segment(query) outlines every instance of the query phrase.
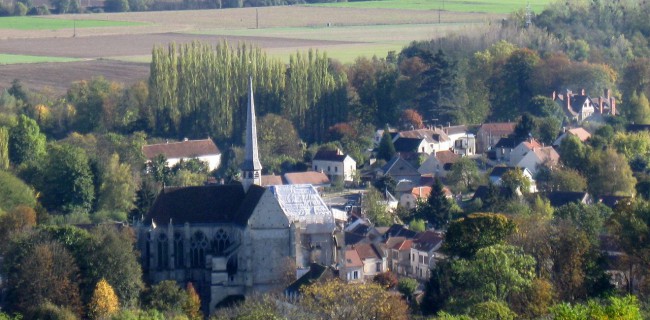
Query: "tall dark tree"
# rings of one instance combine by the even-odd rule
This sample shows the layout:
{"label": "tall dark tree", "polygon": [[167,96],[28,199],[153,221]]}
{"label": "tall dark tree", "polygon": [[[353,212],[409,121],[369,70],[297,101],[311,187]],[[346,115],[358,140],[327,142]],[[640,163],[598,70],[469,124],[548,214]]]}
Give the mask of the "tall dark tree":
{"label": "tall dark tree", "polygon": [[458,68],[456,62],[452,60],[441,50],[434,55],[429,52],[425,52],[421,58],[429,66],[421,75],[422,79],[418,95],[419,110],[423,115],[426,121],[430,121],[437,118],[440,123],[454,122],[459,115],[459,83]]}
{"label": "tall dark tree", "polygon": [[29,161],[36,160],[45,155],[46,151],[46,137],[40,131],[38,124],[33,120],[23,115],[18,118],[18,124],[10,129],[9,134],[9,159],[15,164],[20,164]]}
{"label": "tall dark tree", "polygon": [[392,159],[396,152],[388,127],[386,126],[383,133],[378,147],[378,151],[377,158],[382,159],[386,161],[390,161]]}
{"label": "tall dark tree", "polygon": [[444,190],[444,186],[440,180],[436,177],[429,196],[425,205],[418,209],[418,214],[419,218],[425,219],[437,229],[445,229],[452,217],[452,202],[447,197]]}
{"label": "tall dark tree", "polygon": [[534,117],[527,113],[524,113],[520,119],[516,126],[513,134],[515,138],[519,141],[523,141],[531,137],[532,133],[535,128],[535,124]]}

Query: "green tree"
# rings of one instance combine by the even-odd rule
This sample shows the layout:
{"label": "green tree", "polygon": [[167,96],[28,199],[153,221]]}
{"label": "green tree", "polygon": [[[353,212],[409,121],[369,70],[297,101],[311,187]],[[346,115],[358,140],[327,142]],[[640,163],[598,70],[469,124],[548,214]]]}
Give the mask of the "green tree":
{"label": "green tree", "polygon": [[125,0],[107,0],[105,3],[104,7],[105,11],[110,12],[126,12],[130,11],[129,5],[131,1]]}
{"label": "green tree", "polygon": [[187,298],[187,293],[178,286],[174,280],[165,280],[153,286],[150,291],[147,298],[147,306],[154,309],[167,313],[179,313],[183,312],[183,305]]}
{"label": "green tree", "polygon": [[378,147],[378,151],[377,158],[382,159],[386,161],[390,161],[392,159],[396,152],[388,127],[385,127]]}
{"label": "green tree", "polygon": [[408,299],[411,299],[416,290],[418,286],[418,283],[416,279],[404,277],[398,280],[397,286],[398,290],[402,295]]}
{"label": "green tree", "polygon": [[509,170],[502,175],[501,187],[506,188],[509,194],[510,198],[514,198],[518,191],[524,194],[528,194],[530,191],[531,182],[529,178],[523,174],[523,170],[520,168],[514,168],[516,169]]}
{"label": "green tree", "polygon": [[514,130],[513,135],[518,141],[523,141],[529,139],[532,135],[535,128],[535,118],[528,113],[524,113],[519,120]]}
{"label": "green tree", "polygon": [[505,301],[512,292],[520,292],[530,286],[534,275],[534,258],[526,254],[519,248],[507,245],[494,245],[479,249],[472,260],[460,259],[452,262],[452,268],[467,295],[469,300],[478,302],[494,300],[499,301]]}
{"label": "green tree", "polygon": [[93,180],[93,174],[91,170],[88,157],[83,149],[66,144],[51,144],[48,148],[49,160],[44,165],[39,179],[35,182],[36,188],[41,194],[41,201],[44,207],[50,211],[67,214],[77,210],[87,211],[90,210],[95,196]]}
{"label": "green tree", "polygon": [[590,153],[589,158],[589,165],[587,174],[588,182],[588,190],[593,195],[616,195],[633,196],[635,189],[636,181],[628,162],[624,156],[611,149],[603,150],[596,150]]}
{"label": "green tree", "polygon": [[650,104],[644,92],[637,94],[637,92],[633,92],[633,93],[626,105],[625,114],[628,120],[629,121],[636,124],[646,124],[650,123]]}
{"label": "green tree", "polygon": [[91,234],[92,239],[91,248],[86,254],[86,258],[93,268],[88,271],[87,277],[95,282],[105,278],[113,289],[123,307],[132,307],[138,305],[139,296],[144,286],[142,279],[142,271],[141,266],[138,260],[138,253],[135,247],[135,236],[132,230],[126,228],[119,230],[110,225],[104,225],[94,229]]}
{"label": "green tree", "polygon": [[639,302],[635,296],[628,295],[624,297],[619,297],[613,296],[609,297],[605,303],[593,300],[588,301],[586,304],[578,304],[572,305],[565,302],[557,305],[551,308],[551,319],[556,320],[600,319],[607,320],[621,319],[638,320],[643,318]]}
{"label": "green tree", "polygon": [[421,219],[425,220],[432,224],[437,229],[444,229],[452,218],[452,203],[450,199],[448,199],[444,191],[444,187],[441,181],[436,177],[430,193],[427,199],[426,205],[422,205],[418,206],[416,215]]}
{"label": "green tree", "polygon": [[447,230],[445,241],[443,245],[444,250],[451,255],[463,258],[468,258],[473,257],[478,250],[482,248],[498,244],[503,244],[508,237],[515,232],[516,226],[512,221],[502,214],[484,213],[475,213],[468,216],[451,222]]}
{"label": "green tree", "polygon": [[40,133],[40,129],[37,123],[24,115],[18,117],[18,124],[10,129],[9,134],[9,159],[15,164],[19,164],[30,161],[34,161],[39,159],[46,154],[46,139],[44,135]]}
{"label": "green tree", "polygon": [[24,205],[32,208],[36,206],[36,196],[33,189],[19,178],[8,172],[4,171],[0,171],[0,211],[8,211],[19,205]]}
{"label": "green tree", "polygon": [[388,211],[388,209],[382,193],[373,187],[370,187],[367,193],[365,193],[362,204],[362,209],[366,216],[377,226],[389,226],[393,224],[393,219],[392,215]]}
{"label": "green tree", "polygon": [[259,152],[262,163],[267,163],[270,159],[278,157],[282,155],[286,156],[295,160],[300,160],[303,158],[301,141],[292,123],[288,120],[280,116],[273,114],[268,114],[263,117],[259,118],[257,126]]}
{"label": "green tree", "polygon": [[559,149],[559,153],[561,162],[568,167],[584,174],[587,168],[589,148],[580,141],[578,137],[570,135],[561,141]]}
{"label": "green tree", "polygon": [[411,230],[417,232],[422,232],[426,230],[426,228],[425,221],[421,219],[414,219],[409,222],[409,230]]}
{"label": "green tree", "polygon": [[576,170],[560,166],[556,166],[552,168],[542,167],[538,172],[536,178],[536,184],[540,192],[564,191],[575,192],[581,192],[587,190],[587,179]]}
{"label": "green tree", "polygon": [[507,320],[513,320],[517,318],[517,314],[510,309],[507,304],[501,301],[487,301],[485,302],[478,303],[471,307],[469,314],[472,317],[477,320],[490,320],[494,319]]}
{"label": "green tree", "polygon": [[9,130],[5,127],[0,127],[0,169],[4,170],[8,169],[10,164],[9,151],[9,138],[10,140]]}
{"label": "green tree", "polygon": [[101,181],[99,189],[98,202],[98,210],[102,210],[122,212],[126,213],[134,208],[136,188],[135,182],[132,176],[131,169],[128,164],[120,163],[119,155],[113,154],[108,161],[101,175]]}
{"label": "green tree", "polygon": [[463,157],[453,164],[451,168],[451,172],[447,176],[447,178],[451,184],[456,188],[454,189],[464,192],[470,190],[476,187],[481,180],[479,172],[478,166],[475,161],[467,157]]}

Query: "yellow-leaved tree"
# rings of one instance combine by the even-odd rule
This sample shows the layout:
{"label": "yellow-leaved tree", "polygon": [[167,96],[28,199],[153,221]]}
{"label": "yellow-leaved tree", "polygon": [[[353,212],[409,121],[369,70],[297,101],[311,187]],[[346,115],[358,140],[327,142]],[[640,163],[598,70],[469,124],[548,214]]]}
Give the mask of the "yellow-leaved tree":
{"label": "yellow-leaved tree", "polygon": [[183,305],[183,309],[187,317],[191,320],[200,320],[204,318],[202,313],[200,309],[201,309],[201,303],[200,298],[194,287],[191,282],[188,282],[186,289],[187,297]]}
{"label": "yellow-leaved tree", "polygon": [[103,278],[97,283],[89,305],[89,314],[92,319],[104,319],[109,317],[119,311],[119,302],[118,298],[110,284]]}

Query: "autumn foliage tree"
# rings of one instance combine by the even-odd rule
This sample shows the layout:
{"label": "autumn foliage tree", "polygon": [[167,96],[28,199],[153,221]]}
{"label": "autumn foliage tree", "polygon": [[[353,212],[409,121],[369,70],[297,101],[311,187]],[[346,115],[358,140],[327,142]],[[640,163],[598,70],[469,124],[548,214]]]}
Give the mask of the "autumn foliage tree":
{"label": "autumn foliage tree", "polygon": [[339,280],[335,280],[320,284],[312,285],[302,288],[302,298],[299,305],[316,318],[320,318],[336,320],[374,319],[383,320],[403,320],[408,319],[408,307],[404,301],[396,297],[381,286],[374,283],[356,284],[347,284]]}
{"label": "autumn foliage tree", "polygon": [[423,128],[423,119],[421,115],[415,110],[411,109],[407,109],[402,112],[400,119],[400,123],[403,129],[419,129]]}
{"label": "autumn foliage tree", "polygon": [[92,319],[105,319],[118,311],[119,311],[119,300],[113,289],[107,281],[102,278],[97,284],[93,293],[89,306],[89,314]]}
{"label": "autumn foliage tree", "polygon": [[201,311],[201,303],[200,298],[193,285],[191,282],[188,282],[186,289],[187,297],[183,305],[183,309],[185,313],[190,320],[199,320],[203,319],[203,315]]}

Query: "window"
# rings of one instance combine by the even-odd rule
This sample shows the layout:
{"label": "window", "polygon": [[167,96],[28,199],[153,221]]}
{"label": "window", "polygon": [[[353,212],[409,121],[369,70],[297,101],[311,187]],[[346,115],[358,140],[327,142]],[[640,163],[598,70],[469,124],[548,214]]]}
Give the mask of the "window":
{"label": "window", "polygon": [[352,278],[354,279],[358,279],[359,277],[358,271],[354,271],[353,273],[353,277]]}
{"label": "window", "polygon": [[205,260],[206,252],[208,248],[208,241],[205,235],[201,231],[197,231],[193,236],[191,240],[190,246],[190,250],[191,268],[205,268]]}
{"label": "window", "polygon": [[398,252],[397,251],[393,251],[393,259],[398,259]]}
{"label": "window", "polygon": [[424,263],[424,257],[421,255],[419,255],[419,263]]}
{"label": "window", "polygon": [[158,269],[167,269],[169,265],[169,247],[167,235],[165,233],[161,233],[158,237],[157,246],[158,244],[157,253],[157,265]]}
{"label": "window", "polygon": [[176,268],[180,268],[184,267],[184,248],[183,239],[180,233],[175,233],[174,236],[174,267]]}
{"label": "window", "polygon": [[332,171],[331,170],[331,167],[329,165],[328,167],[328,172]]}
{"label": "window", "polygon": [[415,262],[415,254],[411,254],[412,258],[411,260],[414,262]]}
{"label": "window", "polygon": [[225,230],[221,229],[219,229],[215,235],[212,244],[212,251],[215,256],[223,256],[226,249],[230,246],[230,242],[228,234]]}
{"label": "window", "polygon": [[318,167],[316,164],[314,167],[314,171],[318,171]]}
{"label": "window", "polygon": [[338,172],[338,166],[335,166],[335,172]]}
{"label": "window", "polygon": [[381,268],[382,264],[381,262],[377,262],[376,265],[376,272],[381,272]]}

